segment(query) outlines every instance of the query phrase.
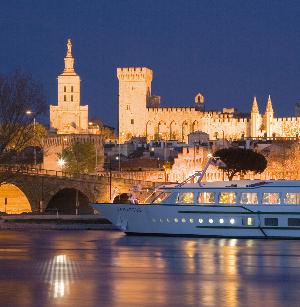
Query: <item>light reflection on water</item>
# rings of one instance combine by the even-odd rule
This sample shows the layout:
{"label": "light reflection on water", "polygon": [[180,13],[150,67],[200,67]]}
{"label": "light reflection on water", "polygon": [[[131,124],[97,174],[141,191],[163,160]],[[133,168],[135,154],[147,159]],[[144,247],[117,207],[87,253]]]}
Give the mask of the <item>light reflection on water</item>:
{"label": "light reflection on water", "polygon": [[70,283],[72,283],[78,275],[78,268],[74,261],[70,260],[67,255],[57,255],[48,261],[46,261],[39,266],[39,273],[42,278],[44,282],[49,284],[49,296],[55,299],[57,298],[61,298],[65,296],[70,294]]}
{"label": "light reflection on water", "polygon": [[200,306],[261,306],[265,305],[276,306],[298,306],[298,298],[300,294],[300,256],[299,241],[216,239],[202,239],[155,237],[128,237],[118,232],[84,231],[75,232],[69,231],[47,231],[38,233],[3,232],[0,238],[0,288],[1,306],[53,305],[78,306],[154,306],[189,305]]}

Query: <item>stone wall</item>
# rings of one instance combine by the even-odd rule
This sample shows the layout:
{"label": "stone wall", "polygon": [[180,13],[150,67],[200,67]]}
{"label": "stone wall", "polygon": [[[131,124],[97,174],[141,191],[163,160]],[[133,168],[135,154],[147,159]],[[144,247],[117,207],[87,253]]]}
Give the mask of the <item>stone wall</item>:
{"label": "stone wall", "polygon": [[[42,169],[60,171],[62,170],[58,163],[58,155],[62,153],[63,149],[68,147],[77,142],[84,143],[90,143],[94,144],[95,148],[99,156],[104,156],[103,138],[102,135],[89,135],[85,134],[81,135],[77,134],[72,135],[68,134],[69,135],[58,135],[46,137],[43,141],[43,147],[44,157]],[[103,168],[103,163],[100,165],[99,163],[99,168]]]}

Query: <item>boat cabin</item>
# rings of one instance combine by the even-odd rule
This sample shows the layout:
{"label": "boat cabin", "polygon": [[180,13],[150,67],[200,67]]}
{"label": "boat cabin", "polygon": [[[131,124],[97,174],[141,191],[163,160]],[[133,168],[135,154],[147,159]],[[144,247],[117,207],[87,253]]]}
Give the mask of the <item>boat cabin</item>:
{"label": "boat cabin", "polygon": [[285,204],[289,205],[300,204],[300,181],[246,181],[218,182],[201,184],[201,187],[197,184],[186,184],[179,187],[175,185],[164,186],[150,196],[146,201],[146,203],[154,204],[203,205],[256,205],[260,204],[267,205],[276,205]]}

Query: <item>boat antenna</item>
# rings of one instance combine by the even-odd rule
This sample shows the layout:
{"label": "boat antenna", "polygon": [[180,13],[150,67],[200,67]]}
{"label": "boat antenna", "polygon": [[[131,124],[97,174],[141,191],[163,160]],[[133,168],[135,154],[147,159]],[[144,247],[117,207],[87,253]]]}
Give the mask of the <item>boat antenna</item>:
{"label": "boat antenna", "polygon": [[195,173],[176,186],[176,187],[180,187],[183,186],[183,185],[196,177],[198,177],[197,183],[201,186],[201,181],[210,165],[213,165],[221,167],[226,167],[226,165],[220,158],[220,157],[213,156],[212,154],[207,154],[208,160],[203,170],[199,171],[195,171]]}
{"label": "boat antenna", "polygon": [[205,166],[201,172],[197,172],[201,174],[199,175],[197,183],[201,186],[201,181],[203,178],[209,166],[212,165],[222,167],[226,167],[226,165],[220,158],[220,157],[213,156],[212,154],[208,154],[208,158],[209,158]]}

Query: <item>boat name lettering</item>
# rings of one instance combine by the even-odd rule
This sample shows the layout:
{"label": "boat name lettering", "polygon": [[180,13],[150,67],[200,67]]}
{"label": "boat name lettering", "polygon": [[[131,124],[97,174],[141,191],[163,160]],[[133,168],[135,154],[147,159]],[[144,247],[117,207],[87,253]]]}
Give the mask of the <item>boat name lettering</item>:
{"label": "boat name lettering", "polygon": [[138,208],[134,208],[130,207],[132,208],[118,208],[118,211],[128,212],[141,213],[142,213],[142,210]]}

